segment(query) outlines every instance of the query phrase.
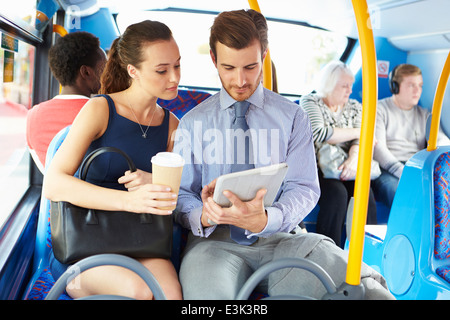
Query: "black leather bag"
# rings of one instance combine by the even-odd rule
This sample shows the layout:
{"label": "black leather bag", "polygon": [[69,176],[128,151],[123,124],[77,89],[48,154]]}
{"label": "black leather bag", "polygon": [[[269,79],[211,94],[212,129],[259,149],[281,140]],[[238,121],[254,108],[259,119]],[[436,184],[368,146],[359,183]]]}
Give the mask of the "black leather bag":
{"label": "black leather bag", "polygon": [[[67,202],[52,202],[50,217],[52,244],[55,258],[63,263],[71,263],[92,255],[104,253],[113,253],[126,255],[135,258],[170,258],[172,247],[173,220],[171,215],[140,214],[128,212],[119,212],[89,209],[80,207]],[[80,167],[80,179],[85,180],[90,165],[96,156],[106,152],[115,152],[121,154],[127,161],[131,172],[136,170],[134,163],[123,151],[112,147],[104,147],[96,150],[89,154],[83,161]]]}

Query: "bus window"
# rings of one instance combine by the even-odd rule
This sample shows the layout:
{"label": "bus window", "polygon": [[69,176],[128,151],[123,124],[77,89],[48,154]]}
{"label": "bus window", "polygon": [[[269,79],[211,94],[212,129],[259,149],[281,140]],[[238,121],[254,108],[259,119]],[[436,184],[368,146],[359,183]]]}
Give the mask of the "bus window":
{"label": "bus window", "polygon": [[332,60],[339,60],[349,42],[346,36],[320,29],[299,25],[294,25],[286,23],[269,21],[269,43],[272,60],[276,68],[278,87],[279,93],[292,94],[309,94],[313,89],[313,83],[316,75],[325,64]]}
{"label": "bus window", "polygon": [[[181,75],[180,86],[186,86],[216,88],[220,88],[220,81],[209,54],[209,31],[214,19],[215,15],[180,12],[148,11],[137,13],[120,13],[117,18],[117,22],[120,33],[124,32],[128,25],[147,19],[160,21],[164,23],[170,28],[177,43],[180,49],[181,59]],[[186,21],[190,22],[186,25]]]}
{"label": "bus window", "polygon": [[26,118],[28,109],[31,108],[31,98],[33,79],[35,47],[24,42],[10,37],[5,33],[1,33],[2,39],[2,47],[0,51],[0,91],[0,226],[2,226],[29,186],[29,155],[26,142]]}
{"label": "bus window", "polygon": [[[269,45],[271,52],[271,57],[276,69],[277,76],[278,92],[282,94],[295,95],[308,94],[312,89],[314,77],[321,67],[329,61],[340,58],[347,46],[349,40],[345,36],[320,29],[290,23],[269,20]],[[117,23],[121,34],[128,25],[147,19],[161,21],[169,26],[180,48],[182,59],[182,67],[181,86],[219,88],[221,84],[209,55],[209,31],[216,15],[199,13],[168,11],[145,11],[141,12],[126,12],[118,14]]]}
{"label": "bus window", "polygon": [[9,19],[13,19],[16,23],[19,22],[23,27],[23,23],[30,26],[35,27],[36,21],[35,23],[36,13],[36,6],[37,0],[16,0],[8,2],[6,1],[2,2],[1,14],[9,18]]}

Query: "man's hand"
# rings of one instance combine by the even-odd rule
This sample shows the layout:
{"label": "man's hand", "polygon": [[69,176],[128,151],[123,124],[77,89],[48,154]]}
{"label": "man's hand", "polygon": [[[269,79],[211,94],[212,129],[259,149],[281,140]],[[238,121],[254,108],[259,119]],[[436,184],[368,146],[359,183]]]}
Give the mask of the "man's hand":
{"label": "man's hand", "polygon": [[201,194],[201,198],[203,203],[202,215],[201,218],[201,222],[204,227],[207,227],[212,226],[208,221],[208,216],[206,212],[205,202],[206,204],[208,200],[208,197],[212,199],[214,192],[216,183],[216,179],[214,179],[211,183],[203,187]]}
{"label": "man's hand", "polygon": [[211,184],[205,186],[202,192],[203,209],[202,216],[202,224],[209,227],[208,218],[218,224],[229,224],[248,230],[253,233],[261,232],[265,227],[267,223],[267,215],[264,206],[264,197],[267,192],[267,189],[260,189],[253,200],[243,202],[233,193],[227,190],[223,193],[230,201],[233,204],[227,208],[223,208],[216,203],[212,198],[215,186],[215,179]]}

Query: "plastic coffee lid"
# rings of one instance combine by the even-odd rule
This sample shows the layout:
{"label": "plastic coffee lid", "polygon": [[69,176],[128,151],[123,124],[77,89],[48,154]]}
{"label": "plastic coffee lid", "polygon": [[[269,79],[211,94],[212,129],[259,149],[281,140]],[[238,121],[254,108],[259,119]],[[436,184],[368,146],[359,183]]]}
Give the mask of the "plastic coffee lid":
{"label": "plastic coffee lid", "polygon": [[171,152],[161,152],[152,157],[151,162],[154,164],[161,166],[173,167],[177,167],[184,166],[185,161],[184,160],[179,154]]}

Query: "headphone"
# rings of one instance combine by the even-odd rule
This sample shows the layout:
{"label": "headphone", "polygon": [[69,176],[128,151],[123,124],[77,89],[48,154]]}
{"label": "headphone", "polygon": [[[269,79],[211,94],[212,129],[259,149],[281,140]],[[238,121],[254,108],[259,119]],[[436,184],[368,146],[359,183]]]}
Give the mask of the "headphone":
{"label": "headphone", "polygon": [[400,87],[398,82],[394,80],[396,71],[399,66],[398,64],[397,66],[393,68],[393,69],[389,74],[389,87],[392,94],[398,94],[400,89],[398,88]]}

